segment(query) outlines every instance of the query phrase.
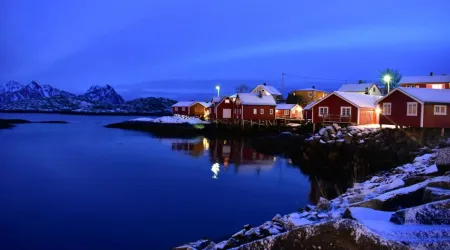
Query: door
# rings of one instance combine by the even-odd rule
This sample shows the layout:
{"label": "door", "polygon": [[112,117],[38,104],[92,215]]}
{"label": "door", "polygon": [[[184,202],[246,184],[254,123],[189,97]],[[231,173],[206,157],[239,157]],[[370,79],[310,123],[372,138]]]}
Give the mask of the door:
{"label": "door", "polygon": [[223,109],[223,116],[221,117],[226,118],[231,118],[231,109]]}

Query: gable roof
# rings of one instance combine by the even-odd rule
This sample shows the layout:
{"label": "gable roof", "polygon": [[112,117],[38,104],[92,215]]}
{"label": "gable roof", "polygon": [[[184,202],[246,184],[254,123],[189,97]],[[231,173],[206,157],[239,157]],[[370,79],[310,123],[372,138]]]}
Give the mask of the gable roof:
{"label": "gable roof", "polygon": [[212,99],[213,104],[214,103],[219,102],[224,98],[222,97],[218,97],[214,96]]}
{"label": "gable roof", "polygon": [[355,107],[364,108],[374,108],[376,107],[376,103],[380,98],[381,100],[382,96],[367,95],[365,94],[355,93],[345,92],[335,91],[329,95],[319,100],[310,107],[310,108],[318,104],[324,100],[334,95],[337,96],[342,99],[355,106]]}
{"label": "gable roof", "polygon": [[200,104],[207,108],[211,106],[211,103],[209,102],[199,102]]}
{"label": "gable roof", "polygon": [[275,106],[277,105],[273,97],[269,95],[265,95],[259,96],[258,94],[254,93],[239,93],[237,96],[243,105],[264,105]]}
{"label": "gable roof", "polygon": [[371,88],[375,85],[378,89],[378,86],[374,83],[364,83],[360,84],[344,84],[340,87],[338,91],[343,92],[363,92],[367,89],[366,88],[370,89]]}
{"label": "gable roof", "polygon": [[313,101],[311,102],[304,107],[303,110],[307,110],[311,109],[311,107],[318,101]]}
{"label": "gable roof", "polygon": [[406,76],[402,77],[399,83],[399,84],[416,83],[450,83],[450,75],[435,75],[431,76]]}
{"label": "gable roof", "polygon": [[277,110],[290,110],[299,105],[297,104],[278,104],[276,107]]}
{"label": "gable roof", "polygon": [[309,88],[306,88],[302,89],[298,89],[293,91],[315,91],[328,93],[328,91],[320,90],[321,89]]}
{"label": "gable roof", "polygon": [[281,92],[280,92],[274,87],[270,85],[266,85],[262,84],[260,85],[259,85],[254,89],[251,91],[253,92],[259,87],[261,87],[268,93],[272,95],[282,95]]}
{"label": "gable roof", "polygon": [[377,103],[378,103],[396,91],[399,91],[421,103],[445,103],[450,104],[450,89],[439,89],[417,88],[410,88],[400,87],[395,89],[390,93],[384,97],[377,101]]}
{"label": "gable roof", "polygon": [[181,101],[183,102],[178,102],[171,106],[174,107],[188,107],[193,105],[194,104],[198,102],[199,101]]}

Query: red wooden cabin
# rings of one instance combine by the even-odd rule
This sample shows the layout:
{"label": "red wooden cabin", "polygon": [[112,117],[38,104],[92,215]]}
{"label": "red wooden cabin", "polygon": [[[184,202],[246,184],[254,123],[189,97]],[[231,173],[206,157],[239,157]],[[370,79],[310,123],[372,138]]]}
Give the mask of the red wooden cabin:
{"label": "red wooden cabin", "polygon": [[375,102],[381,98],[381,96],[370,95],[335,91],[331,94],[318,101],[311,106],[312,114],[312,123],[346,123],[359,125],[372,124],[378,124],[378,115],[376,111],[376,106]]}
{"label": "red wooden cabin", "polygon": [[401,78],[400,83],[399,83],[401,87],[414,88],[420,88],[441,89],[450,89],[450,75],[434,75],[431,72],[429,76],[405,76]]}
{"label": "red wooden cabin", "polygon": [[233,99],[229,97],[224,97],[218,98],[214,97],[212,101],[210,108],[211,113],[210,114],[210,118],[212,121],[217,120],[231,120],[235,119],[234,113],[235,111],[235,105]]}
{"label": "red wooden cabin", "polygon": [[302,108],[297,104],[278,104],[276,107],[276,118],[285,119],[302,119],[303,115],[302,114]]}
{"label": "red wooden cabin", "polygon": [[264,95],[252,93],[238,93],[235,102],[236,111],[235,114],[235,119],[242,120],[251,120],[260,121],[275,120],[275,109],[277,105],[273,96],[269,95]]}
{"label": "red wooden cabin", "polygon": [[450,89],[443,89],[405,88],[402,87],[395,89],[377,102],[381,110],[380,120],[380,124],[384,124],[423,128],[450,128],[450,115],[449,111],[450,105]]}
{"label": "red wooden cabin", "polygon": [[208,104],[203,102],[193,101],[187,101],[183,102],[179,102],[173,105],[172,108],[172,113],[178,115],[194,116],[203,117],[208,114]]}

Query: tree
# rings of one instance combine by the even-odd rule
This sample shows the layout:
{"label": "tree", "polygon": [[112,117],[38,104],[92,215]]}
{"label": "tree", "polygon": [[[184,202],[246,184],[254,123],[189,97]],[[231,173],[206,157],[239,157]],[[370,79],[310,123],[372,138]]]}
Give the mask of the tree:
{"label": "tree", "polygon": [[240,84],[242,85],[238,85],[236,88],[236,93],[245,93],[250,92],[250,88],[246,85],[244,84]]}
{"label": "tree", "polygon": [[386,68],[386,69],[379,72],[379,74],[380,82],[384,84],[386,92],[387,90],[387,82],[385,81],[385,77],[388,76],[390,77],[389,85],[389,89],[392,90],[398,87],[399,85],[399,83],[402,77],[398,70],[393,69],[389,68]]}
{"label": "tree", "polygon": [[302,106],[303,106],[304,102],[303,98],[299,95],[294,95],[293,93],[289,93],[287,98],[286,101],[287,104],[298,104]]}

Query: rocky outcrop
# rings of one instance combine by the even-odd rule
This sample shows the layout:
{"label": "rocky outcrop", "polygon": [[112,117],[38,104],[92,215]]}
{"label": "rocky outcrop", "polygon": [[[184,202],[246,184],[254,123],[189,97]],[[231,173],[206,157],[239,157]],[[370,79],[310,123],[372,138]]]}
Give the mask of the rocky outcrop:
{"label": "rocky outcrop", "polygon": [[434,202],[419,206],[411,208],[400,210],[394,213],[389,221],[399,224],[421,224],[430,225],[441,224],[450,225],[450,199]]}
{"label": "rocky outcrop", "polygon": [[436,158],[436,163],[437,167],[441,173],[443,173],[450,170],[450,147],[447,148],[441,149],[440,149]]}
{"label": "rocky outcrop", "polygon": [[409,249],[408,247],[398,242],[387,240],[382,238],[357,221],[345,219],[341,219],[313,225],[306,225],[283,234],[257,241],[241,246],[236,249],[245,250],[257,250],[300,249],[387,249]]}

